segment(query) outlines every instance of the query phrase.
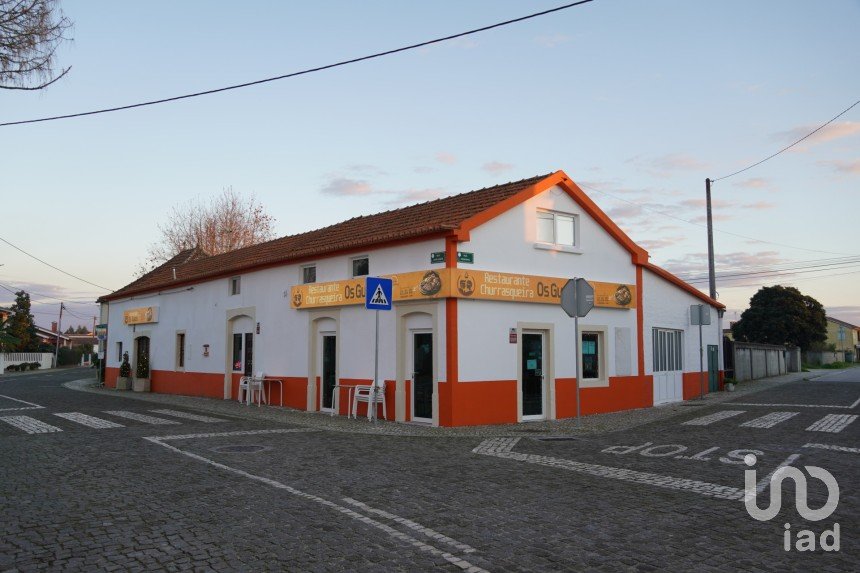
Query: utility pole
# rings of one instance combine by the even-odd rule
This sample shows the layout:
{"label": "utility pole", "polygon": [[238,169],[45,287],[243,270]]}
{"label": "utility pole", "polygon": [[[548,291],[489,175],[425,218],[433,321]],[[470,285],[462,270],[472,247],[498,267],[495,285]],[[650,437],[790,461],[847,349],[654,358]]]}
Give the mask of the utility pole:
{"label": "utility pole", "polygon": [[54,359],[54,368],[58,368],[58,351],[60,342],[60,338],[62,331],[61,324],[62,326],[62,316],[64,308],[64,303],[61,302],[60,310],[59,314],[58,325],[56,335],[56,341]]}
{"label": "utility pole", "polygon": [[716,300],[716,292],[715,271],[714,258],[713,235],[712,215],[711,194],[711,182],[710,178],[706,178],[706,195],[707,217],[708,254],[709,284],[709,294],[712,299]]}

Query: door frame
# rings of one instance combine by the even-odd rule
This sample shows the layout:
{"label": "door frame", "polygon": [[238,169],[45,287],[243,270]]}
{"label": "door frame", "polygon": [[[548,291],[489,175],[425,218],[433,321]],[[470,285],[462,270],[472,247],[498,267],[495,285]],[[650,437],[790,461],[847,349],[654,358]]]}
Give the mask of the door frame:
{"label": "door frame", "polygon": [[406,368],[409,361],[407,354],[412,343],[408,322],[411,315],[428,315],[432,326],[433,342],[433,395],[432,426],[439,426],[439,395],[440,373],[444,375],[447,357],[447,353],[441,333],[444,333],[444,326],[440,329],[440,323],[444,318],[445,298],[438,301],[409,303],[399,302],[394,304],[397,328],[396,349],[395,421],[406,422],[408,412],[411,417],[411,408],[406,399],[405,380],[411,378],[411,372],[407,378]]}
{"label": "door frame", "polygon": [[328,330],[320,330],[317,335],[317,346],[318,352],[317,361],[317,374],[320,380],[318,392],[319,411],[328,413],[337,412],[339,407],[338,392],[337,388],[333,389],[332,406],[328,408],[324,406],[323,395],[324,384],[323,380],[324,376],[324,354],[325,350],[324,341],[324,337],[333,337],[335,341],[335,369],[334,374],[335,386],[339,383],[339,338],[336,331]]}
{"label": "door frame", "polygon": [[[556,403],[554,354],[555,328],[553,323],[517,322],[517,339],[516,352],[517,356],[516,387],[516,402],[517,406],[516,417],[518,423],[535,420],[556,420]],[[539,333],[543,335],[543,356],[544,364],[543,395],[544,403],[543,414],[541,418],[523,417],[522,390],[522,344],[524,332],[529,333]]]}
{"label": "door frame", "polygon": [[[224,386],[224,400],[232,400],[233,378],[234,372],[232,368],[233,342],[233,329],[234,321],[243,317],[248,317],[252,323],[256,323],[255,313],[255,307],[245,307],[226,310],[225,321]],[[255,361],[259,366],[259,353],[255,355]],[[254,352],[257,353],[257,345],[255,345]]]}
{"label": "door frame", "polygon": [[[319,344],[320,322],[325,319],[332,319],[335,325],[334,330],[335,336],[340,340],[340,308],[308,311],[308,352],[306,410],[310,412],[318,411],[317,404],[318,394],[316,377],[321,375],[318,370],[321,359],[321,355],[318,361]],[[340,380],[341,350],[342,345],[338,343],[336,347],[336,380]],[[335,410],[339,411],[339,392],[335,392],[334,402]]]}
{"label": "door frame", "polygon": [[[435,383],[436,377],[436,367],[435,363],[437,350],[435,346],[435,338],[433,335],[433,329],[427,328],[408,329],[411,352],[407,363],[410,367],[411,372],[410,377],[412,384],[412,389],[408,406],[411,420],[416,422],[433,424],[435,409],[433,405],[435,401],[435,392],[437,388]],[[431,334],[431,381],[433,384],[433,393],[431,399],[431,418],[415,417],[415,387],[414,370],[415,334]]]}

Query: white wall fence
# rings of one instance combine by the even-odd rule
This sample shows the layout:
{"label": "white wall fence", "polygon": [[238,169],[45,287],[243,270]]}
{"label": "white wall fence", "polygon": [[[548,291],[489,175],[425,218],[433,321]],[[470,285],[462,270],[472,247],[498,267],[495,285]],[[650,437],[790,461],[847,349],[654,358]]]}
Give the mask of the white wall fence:
{"label": "white wall fence", "polygon": [[800,363],[799,348],[787,349],[783,346],[740,342],[732,342],[730,348],[727,344],[727,349],[733,360],[733,372],[728,375],[738,381],[752,380],[782,375],[791,372],[799,371]]}
{"label": "white wall fence", "polygon": [[4,373],[7,367],[11,365],[18,365],[26,363],[31,363],[38,362],[40,369],[52,368],[54,353],[0,353],[0,376]]}

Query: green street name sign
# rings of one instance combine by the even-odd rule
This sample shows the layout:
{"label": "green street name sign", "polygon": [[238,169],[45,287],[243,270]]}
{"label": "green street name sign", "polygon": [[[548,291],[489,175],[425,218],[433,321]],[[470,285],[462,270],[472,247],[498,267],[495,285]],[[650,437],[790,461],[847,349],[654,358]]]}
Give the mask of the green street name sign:
{"label": "green street name sign", "polygon": [[445,261],[445,252],[432,252],[430,259],[431,264],[444,263]]}
{"label": "green street name sign", "polygon": [[474,253],[468,252],[457,252],[457,263],[463,263],[474,264]]}

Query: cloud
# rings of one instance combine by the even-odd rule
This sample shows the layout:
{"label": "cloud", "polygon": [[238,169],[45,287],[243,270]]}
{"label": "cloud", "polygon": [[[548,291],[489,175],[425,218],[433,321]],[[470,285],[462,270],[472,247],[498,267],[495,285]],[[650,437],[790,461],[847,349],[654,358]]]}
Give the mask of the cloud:
{"label": "cloud", "polygon": [[651,161],[651,165],[656,168],[663,171],[686,170],[703,170],[711,167],[707,163],[700,161],[689,155],[681,153],[662,155],[656,158]]}
{"label": "cloud", "polygon": [[420,174],[425,174],[435,172],[437,171],[437,169],[433,167],[425,166],[418,166],[413,168],[413,172]]}
{"label": "cloud", "polygon": [[387,172],[386,172],[377,166],[368,164],[352,164],[354,165],[347,166],[346,169],[353,172],[358,173],[369,175],[387,175]]}
{"label": "cloud", "polygon": [[774,203],[763,201],[753,202],[755,203],[744,204],[741,206],[745,209],[756,210],[766,210],[774,208],[778,206]]}
{"label": "cloud", "polygon": [[323,193],[332,195],[343,196],[366,196],[375,193],[371,185],[365,180],[359,180],[342,177],[336,177],[332,179],[321,189]]}
{"label": "cloud", "polygon": [[825,307],[825,309],[827,316],[841,320],[848,323],[860,326],[860,306],[837,306],[833,307]]}
{"label": "cloud", "polygon": [[621,204],[606,211],[607,215],[612,219],[617,219],[642,216],[645,210],[639,205],[625,204]]}
{"label": "cloud", "polygon": [[[684,208],[689,210],[696,209],[706,209],[706,199],[701,198],[699,199],[688,199],[680,202],[679,205]],[[731,208],[737,204],[729,200],[716,199],[712,199],[711,203],[712,205],[712,209],[719,208]]]}
{"label": "cloud", "polygon": [[[732,274],[758,270],[762,268],[787,262],[789,260],[780,257],[777,251],[761,251],[756,253],[744,252],[738,252],[715,254],[715,267],[718,278],[718,282],[722,282],[719,274]],[[662,266],[671,272],[686,280],[707,279],[708,270],[707,253],[689,253],[681,257],[667,260]],[[749,278],[740,277],[748,282]]]}
{"label": "cloud", "polygon": [[639,245],[649,251],[658,250],[662,248],[674,246],[687,238],[680,236],[674,236],[676,237],[671,237],[643,240],[638,242]]}
{"label": "cloud", "polygon": [[513,168],[513,164],[494,161],[485,163],[481,168],[481,169],[490,173],[495,174],[501,173],[509,170]]}
{"label": "cloud", "polygon": [[[812,146],[860,134],[860,122],[846,121],[842,122],[835,122],[823,128],[806,139],[800,144],[792,149],[792,151],[801,152],[808,150]],[[785,131],[772,134],[774,139],[791,143],[803,137],[818,127],[814,125],[804,125]]]}
{"label": "cloud", "polygon": [[387,204],[398,205],[410,204],[430,201],[441,198],[447,194],[446,190],[442,188],[426,188],[424,189],[413,189],[391,192],[387,192],[395,195],[395,197],[385,203]]}
{"label": "cloud", "polygon": [[735,186],[744,188],[761,189],[765,189],[770,187],[771,183],[767,179],[761,178],[751,178],[738,182],[734,183]]}
{"label": "cloud", "polygon": [[457,157],[451,153],[443,152],[438,152],[435,156],[436,161],[448,165],[452,165],[457,163]]}
{"label": "cloud", "polygon": [[832,168],[835,172],[850,174],[860,174],[860,159],[850,161],[833,160],[825,161],[819,161],[818,164],[822,166],[826,166]]}
{"label": "cloud", "polygon": [[568,42],[572,40],[572,37],[566,34],[560,33],[554,33],[552,34],[546,34],[535,37],[535,42],[544,47],[551,48]]}

